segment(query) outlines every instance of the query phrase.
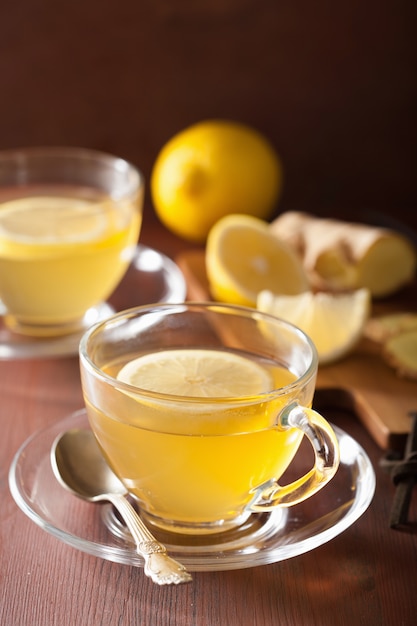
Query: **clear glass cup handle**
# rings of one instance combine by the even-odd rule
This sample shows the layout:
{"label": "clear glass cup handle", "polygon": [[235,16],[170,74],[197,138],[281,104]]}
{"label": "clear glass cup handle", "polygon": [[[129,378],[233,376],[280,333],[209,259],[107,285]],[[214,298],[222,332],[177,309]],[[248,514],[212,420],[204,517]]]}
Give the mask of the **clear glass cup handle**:
{"label": "clear glass cup handle", "polygon": [[297,427],[307,436],[313,448],[315,459],[313,468],[303,476],[290,484],[282,486],[274,478],[257,490],[259,495],[251,504],[250,509],[254,511],[268,511],[278,506],[287,507],[294,505],[308,498],[325,486],[335,474],[338,468],[340,459],[338,442],[334,431],[325,419],[315,410],[293,403],[282,412],[279,418],[278,427],[285,429]]}

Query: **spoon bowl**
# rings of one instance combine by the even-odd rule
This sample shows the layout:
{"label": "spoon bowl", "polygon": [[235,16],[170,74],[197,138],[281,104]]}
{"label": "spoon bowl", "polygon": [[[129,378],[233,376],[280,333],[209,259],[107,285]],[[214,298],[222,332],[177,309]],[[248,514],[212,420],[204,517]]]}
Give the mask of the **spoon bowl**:
{"label": "spoon bowl", "polygon": [[75,495],[88,501],[97,502],[103,499],[103,494],[119,494],[125,496],[129,492],[109,467],[99,448],[95,438],[90,430],[75,429],[66,432],[58,437],[52,448],[52,462],[55,475],[61,484]]}
{"label": "spoon bowl", "polygon": [[177,584],[191,581],[191,576],[183,565],[168,555],[166,549],[151,533],[135,510],[126,498],[128,491],[124,485],[113,472],[106,461],[92,431],[85,429],[71,429],[58,436],[53,443],[51,451],[51,463],[54,474],[60,484],[74,495],[87,501],[96,503],[106,501],[111,502],[123,518],[135,542],[138,554],[142,556],[145,562],[144,573],[158,584]]}

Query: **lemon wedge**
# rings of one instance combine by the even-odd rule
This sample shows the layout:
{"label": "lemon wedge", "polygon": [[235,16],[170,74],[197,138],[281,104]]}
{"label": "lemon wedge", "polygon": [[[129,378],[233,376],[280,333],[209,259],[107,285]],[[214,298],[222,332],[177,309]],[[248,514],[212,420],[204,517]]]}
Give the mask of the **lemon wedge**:
{"label": "lemon wedge", "polygon": [[270,230],[266,221],[255,217],[241,214],[232,214],[221,219],[212,227],[207,238],[205,258],[206,262],[206,270],[212,297],[218,301],[251,306],[255,306],[258,293],[264,289],[277,294],[298,294],[309,289],[308,279],[300,259],[288,244],[276,238]]}
{"label": "lemon wedge", "polygon": [[273,382],[272,377],[264,368],[249,359],[236,354],[217,350],[203,349],[171,349],[144,355],[130,361],[118,372],[117,379],[122,382],[153,392],[188,397],[205,397],[209,398],[234,397],[255,395],[272,389]]}
{"label": "lemon wedge", "polygon": [[323,292],[314,293],[310,291],[294,296],[277,296],[266,290],[259,293],[257,300],[257,308],[261,311],[269,313],[293,323],[306,333],[313,341],[317,350],[320,364],[325,364],[333,362],[348,354],[356,345],[361,337],[370,314],[371,297],[369,290],[364,288],[342,294],[334,294]]}

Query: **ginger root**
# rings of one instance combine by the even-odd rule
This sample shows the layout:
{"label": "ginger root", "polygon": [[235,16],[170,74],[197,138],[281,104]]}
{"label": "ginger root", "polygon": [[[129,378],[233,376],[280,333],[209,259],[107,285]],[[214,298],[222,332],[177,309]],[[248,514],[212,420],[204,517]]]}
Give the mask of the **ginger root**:
{"label": "ginger root", "polygon": [[370,318],[367,322],[364,329],[364,337],[368,338],[376,346],[381,357],[386,363],[394,369],[399,377],[417,380],[417,312],[401,311]]}
{"label": "ginger root", "polygon": [[409,312],[396,312],[371,318],[368,320],[364,330],[364,336],[377,343],[382,344],[395,335],[411,330],[417,330],[417,313]]}
{"label": "ginger root", "polygon": [[405,378],[413,379],[417,380],[417,329],[412,329],[394,335],[383,344],[382,355],[386,362],[397,371],[398,376]]}
{"label": "ginger root", "polygon": [[336,292],[366,287],[374,298],[386,297],[394,293],[414,279],[417,262],[416,251],[409,240],[395,231],[363,224],[316,217],[303,212],[289,211],[282,214],[271,223],[270,228],[276,236],[290,244],[301,257],[313,289]]}

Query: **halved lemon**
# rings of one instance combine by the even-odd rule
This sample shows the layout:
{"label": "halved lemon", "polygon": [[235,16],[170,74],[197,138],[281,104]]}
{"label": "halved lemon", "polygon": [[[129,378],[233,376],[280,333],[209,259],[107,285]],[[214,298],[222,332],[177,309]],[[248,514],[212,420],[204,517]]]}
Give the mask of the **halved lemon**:
{"label": "halved lemon", "polygon": [[218,301],[253,306],[255,307],[258,293],[263,290],[268,290],[276,294],[298,294],[309,289],[308,279],[300,259],[286,243],[277,239],[270,230],[267,222],[256,217],[239,214],[233,214],[220,219],[210,230],[206,245],[206,270],[212,297]]}
{"label": "halved lemon", "polygon": [[334,294],[323,292],[314,293],[310,291],[294,296],[277,296],[269,291],[262,291],[257,298],[257,308],[261,311],[269,313],[293,323],[306,333],[313,341],[317,349],[320,365],[333,362],[348,354],[356,345],[361,337],[370,314],[371,297],[369,291],[365,288],[342,294]]}
{"label": "halved lemon", "polygon": [[203,397],[212,398],[250,396],[270,390],[273,384],[272,378],[264,368],[249,359],[236,354],[217,350],[205,349],[189,349],[184,348],[161,351],[144,355],[130,361],[120,370],[117,376],[118,380],[140,388],[159,393],[188,397]]}

